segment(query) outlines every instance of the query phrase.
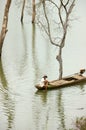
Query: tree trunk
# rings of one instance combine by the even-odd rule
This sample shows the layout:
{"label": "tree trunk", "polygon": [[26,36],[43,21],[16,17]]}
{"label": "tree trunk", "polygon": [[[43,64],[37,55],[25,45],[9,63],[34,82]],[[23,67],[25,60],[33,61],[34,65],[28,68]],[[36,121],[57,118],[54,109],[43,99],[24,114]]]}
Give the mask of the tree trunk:
{"label": "tree trunk", "polygon": [[[41,25],[48,36],[50,41],[52,45],[54,45],[59,48],[59,51],[57,56],[56,57],[56,58],[59,63],[59,79],[62,79],[63,71],[63,67],[62,54],[62,50],[65,45],[65,44],[67,33],[69,23],[70,15],[72,12],[73,7],[75,6],[75,1],[77,0],[65,0],[67,1],[63,0],[59,0],[60,3],[58,5],[58,2],[51,0],[41,0],[41,2],[43,5],[44,14],[46,21],[46,26],[44,22],[43,24],[43,17],[42,19],[41,18],[42,17],[38,18],[39,25]],[[57,8],[56,14],[59,15],[55,18],[57,19],[52,18],[53,21],[55,23],[57,23],[57,29],[53,28],[52,25],[49,24],[52,23],[50,20],[51,20],[50,16],[49,18],[48,15],[49,11],[48,8],[47,1],[51,3],[49,4],[53,4],[50,6],[50,10],[52,6],[53,7]],[[57,30],[57,37],[53,35],[54,34],[50,32],[53,32],[55,30]],[[52,13],[56,13],[54,12],[52,11]],[[52,29],[54,30],[51,31],[51,29]],[[45,10],[47,9],[48,11]],[[40,19],[42,20],[40,21]],[[59,32],[61,33],[58,33]]]}
{"label": "tree trunk", "polygon": [[2,46],[7,32],[8,30],[7,31],[8,18],[9,9],[11,4],[11,0],[7,0],[5,7],[4,15],[3,20],[2,28],[0,36],[0,56],[1,54]]}
{"label": "tree trunk", "polygon": [[63,71],[63,67],[62,54],[62,47],[59,47],[59,53],[56,57],[57,61],[58,59],[59,65],[59,79],[62,79]]}
{"label": "tree trunk", "polygon": [[21,16],[21,22],[23,22],[24,13],[25,1],[25,0],[23,2],[23,3]]}
{"label": "tree trunk", "polygon": [[35,17],[36,13],[35,8],[35,0],[32,0],[32,23],[36,22],[35,21]]}

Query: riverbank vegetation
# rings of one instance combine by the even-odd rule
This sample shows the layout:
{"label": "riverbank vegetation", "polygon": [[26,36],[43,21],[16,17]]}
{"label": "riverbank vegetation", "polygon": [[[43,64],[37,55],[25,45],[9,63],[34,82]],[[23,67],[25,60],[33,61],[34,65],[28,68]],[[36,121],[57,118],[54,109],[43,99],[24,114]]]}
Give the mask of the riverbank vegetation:
{"label": "riverbank vegetation", "polygon": [[77,117],[75,123],[74,124],[74,128],[70,129],[71,130],[86,130],[86,117],[79,117],[81,118]]}

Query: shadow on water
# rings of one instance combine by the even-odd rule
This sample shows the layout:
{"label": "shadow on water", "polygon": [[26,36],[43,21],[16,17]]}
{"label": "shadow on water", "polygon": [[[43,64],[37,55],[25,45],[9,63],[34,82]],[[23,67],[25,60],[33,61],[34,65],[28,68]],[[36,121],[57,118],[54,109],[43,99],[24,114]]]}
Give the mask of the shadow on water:
{"label": "shadow on water", "polygon": [[[8,86],[7,85],[7,81],[5,77],[5,75],[3,69],[1,59],[0,61],[0,77],[2,85],[1,89],[0,87],[1,91],[2,100],[1,103],[3,104],[2,107],[4,112],[4,116],[6,116],[7,120],[7,126],[6,130],[11,130],[13,124],[14,116],[14,110],[15,106],[14,102],[11,97]],[[3,122],[2,125],[4,125]]]}

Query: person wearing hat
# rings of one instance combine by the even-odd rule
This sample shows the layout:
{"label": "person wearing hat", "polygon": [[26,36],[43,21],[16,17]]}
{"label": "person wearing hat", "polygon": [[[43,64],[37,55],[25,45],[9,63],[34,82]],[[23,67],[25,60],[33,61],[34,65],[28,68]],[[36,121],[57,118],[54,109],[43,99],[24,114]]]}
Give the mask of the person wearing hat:
{"label": "person wearing hat", "polygon": [[47,75],[44,75],[41,80],[40,82],[40,86],[45,88],[46,89],[47,89],[48,83],[47,77],[48,79]]}

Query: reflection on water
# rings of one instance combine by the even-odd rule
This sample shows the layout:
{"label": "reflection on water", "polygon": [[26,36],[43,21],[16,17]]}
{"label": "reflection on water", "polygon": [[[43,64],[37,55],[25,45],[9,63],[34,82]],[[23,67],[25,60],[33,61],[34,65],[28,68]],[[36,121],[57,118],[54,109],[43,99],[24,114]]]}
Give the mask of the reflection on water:
{"label": "reflection on water", "polygon": [[[32,24],[32,54],[33,64],[35,69],[34,70],[39,70],[39,68],[37,58],[35,47],[36,49],[35,45],[36,47],[35,43],[36,44],[35,42],[36,38],[36,28],[35,24]],[[36,83],[39,73],[38,75],[37,71],[33,71],[35,72],[35,77],[36,77],[35,81]],[[39,72],[40,71],[38,71],[38,72]]]}
{"label": "reflection on water", "polygon": [[9,93],[4,93],[3,96],[3,108],[5,115],[7,118],[7,130],[11,130],[13,126],[14,114],[15,106],[14,102],[11,98]]}
{"label": "reflection on water", "polygon": [[3,87],[3,88],[7,89],[7,81],[4,74],[2,64],[1,59],[0,62],[0,81]]}
{"label": "reflection on water", "polygon": [[82,82],[84,83],[80,83],[79,86],[81,90],[82,94],[86,91],[85,90],[84,85],[85,87],[86,82]]}
{"label": "reflection on water", "polygon": [[58,111],[61,124],[59,128],[60,129],[66,130],[65,126],[65,122],[64,109],[64,105],[62,99],[62,91],[60,89],[57,96],[58,107]]}
{"label": "reflection on water", "polygon": [[[14,102],[11,97],[9,91],[9,89],[7,85],[7,81],[4,74],[1,59],[0,61],[0,79],[1,83],[0,87],[1,85],[0,90],[1,88],[0,93],[1,97],[0,98],[0,104],[2,104],[2,108],[4,113],[5,118],[7,121],[7,125],[6,130],[8,130],[12,129],[13,122],[14,116]],[[4,130],[4,126],[3,121],[0,128],[2,128]]]}
{"label": "reflection on water", "polygon": [[[35,122],[34,127],[37,130],[53,130],[51,129],[58,130],[68,130],[68,128],[72,128],[74,120],[74,116],[76,118],[78,116],[83,115],[84,117],[84,113],[86,116],[86,111],[85,106],[86,104],[79,102],[84,99],[84,101],[85,101],[84,97],[82,95],[86,93],[86,87],[84,86],[84,92],[83,89],[80,87],[86,84],[86,83],[84,84],[81,83],[76,86],[73,86],[56,90],[49,91],[43,90],[45,91],[36,91],[34,98],[33,108],[34,122]],[[84,96],[86,97],[85,94]],[[79,97],[78,95],[79,93]]]}
{"label": "reflection on water", "polygon": [[[36,123],[35,126],[36,128],[34,129],[39,130],[53,130],[51,129],[57,130],[55,129],[62,130],[66,130],[65,122],[64,109],[64,105],[62,99],[62,94],[61,90],[56,90],[56,93],[54,90],[53,92],[51,91],[48,92],[44,90],[45,91],[40,92],[42,91],[38,91],[34,94],[36,94],[35,99],[36,97],[35,102],[35,106],[33,107],[33,111],[36,115],[34,116],[35,120],[34,122]],[[37,108],[38,103],[39,105]],[[59,117],[59,121],[58,119]]]}
{"label": "reflection on water", "polygon": [[[0,113],[4,116],[3,117],[2,124],[6,121],[5,125],[0,125],[0,128],[4,130],[15,130],[15,128],[23,130],[25,129],[28,130],[60,130],[68,130],[66,129],[71,127],[72,121],[76,116],[80,115],[84,115],[86,111],[85,106],[86,108],[86,104],[82,102],[85,99],[86,95],[86,88],[85,84],[79,84],[79,85],[66,88],[64,88],[52,91],[36,91],[35,93],[35,89],[34,87],[36,82],[40,80],[41,75],[43,74],[44,70],[48,73],[49,77],[53,77],[54,73],[54,69],[56,69],[56,66],[54,61],[50,55],[53,50],[48,44],[44,43],[40,44],[37,40],[37,33],[38,33],[35,25],[32,25],[32,33],[30,33],[31,37],[28,38],[27,27],[28,25],[23,24],[19,26],[19,36],[22,40],[21,39],[21,44],[19,43],[20,48],[18,50],[18,47],[15,54],[15,50],[12,50],[13,47],[16,48],[18,43],[17,38],[15,44],[10,44],[8,41],[8,46],[5,42],[3,49],[2,61],[0,67],[0,75],[1,91],[2,89],[1,94],[0,101],[1,109],[4,111]],[[45,54],[43,54],[43,51],[45,51]],[[10,58],[11,62],[8,62]],[[12,35],[16,34],[14,32]],[[9,41],[9,38],[6,40]],[[18,93],[18,97],[16,93]],[[10,48],[11,45],[11,50]],[[6,53],[5,51],[6,48]],[[49,62],[52,61],[54,62]]]}
{"label": "reflection on water", "polygon": [[[45,74],[47,74],[50,80],[57,78],[58,65],[56,60],[55,58],[56,54],[56,50],[53,46],[49,44],[49,41],[42,36],[39,29],[36,25],[28,23],[21,24],[16,15],[19,10],[15,9],[15,5],[12,5],[10,15],[8,32],[3,46],[2,59],[0,62],[0,116],[1,114],[0,121],[0,130],[67,130],[72,127],[73,123],[77,116],[81,116],[86,115],[86,83],[79,84],[75,86],[67,87],[55,90],[49,91],[37,91],[35,87],[34,87],[36,83],[38,83],[41,77]],[[67,71],[65,72],[69,74],[69,69],[72,73],[73,71],[71,66],[71,70],[67,61],[70,58],[69,55],[66,55],[66,61],[67,63],[64,64],[64,69],[66,65]],[[75,60],[74,63],[77,64],[78,60]],[[72,54],[72,58],[71,59],[73,59],[75,55]],[[69,47],[66,52],[70,51]],[[78,58],[79,60],[79,56],[78,54]],[[65,58],[65,53],[64,56]]]}

